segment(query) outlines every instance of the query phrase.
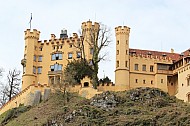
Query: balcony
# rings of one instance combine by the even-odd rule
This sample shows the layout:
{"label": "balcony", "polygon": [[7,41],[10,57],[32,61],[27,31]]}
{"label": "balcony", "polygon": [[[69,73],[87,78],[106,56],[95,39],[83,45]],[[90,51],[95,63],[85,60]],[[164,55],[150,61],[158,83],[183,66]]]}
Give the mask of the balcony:
{"label": "balcony", "polygon": [[159,74],[162,74],[173,75],[173,71],[171,70],[157,70],[158,75]]}
{"label": "balcony", "polygon": [[26,66],[26,59],[22,59],[21,61],[21,65]]}
{"label": "balcony", "polygon": [[62,75],[63,73],[63,71],[61,70],[57,70],[59,71],[48,71],[48,75]]}

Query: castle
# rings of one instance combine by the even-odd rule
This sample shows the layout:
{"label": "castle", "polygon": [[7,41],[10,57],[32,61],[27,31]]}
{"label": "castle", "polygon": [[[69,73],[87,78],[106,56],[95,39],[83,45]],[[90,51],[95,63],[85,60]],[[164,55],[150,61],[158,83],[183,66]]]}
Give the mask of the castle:
{"label": "castle", "polygon": [[[115,80],[115,84],[112,83],[104,85],[99,85],[96,90],[92,88],[90,79],[86,77],[81,81],[81,85],[77,85],[73,87],[68,88],[69,91],[76,92],[85,97],[89,98],[103,91],[120,91],[127,90],[138,87],[152,87],[159,88],[171,95],[175,95],[176,97],[185,101],[186,102],[190,102],[190,49],[185,51],[181,54],[175,53],[173,49],[171,49],[171,52],[163,52],[147,50],[135,49],[129,48],[129,42],[130,28],[126,26],[119,26],[115,28],[116,44],[116,59]],[[26,104],[30,104],[27,101],[27,97],[32,95],[32,93],[34,97],[36,91],[41,91],[41,95],[46,99],[47,90],[52,89],[52,87],[58,84],[60,80],[64,80],[63,75],[63,71],[69,61],[81,59],[81,56],[84,55],[79,48],[84,44],[84,50],[86,59],[89,61],[92,59],[93,50],[87,41],[88,41],[92,32],[97,32],[100,27],[99,23],[92,23],[91,21],[87,21],[82,23],[81,29],[83,34],[80,36],[74,32],[72,37],[68,37],[66,29],[62,30],[60,35],[58,38],[53,34],[51,34],[51,38],[48,40],[40,41],[40,31],[34,29],[32,32],[29,28],[25,32],[25,43],[24,58],[20,61],[23,66],[22,87],[21,93],[6,104],[0,109],[0,114],[6,110],[19,106],[14,103]]]}

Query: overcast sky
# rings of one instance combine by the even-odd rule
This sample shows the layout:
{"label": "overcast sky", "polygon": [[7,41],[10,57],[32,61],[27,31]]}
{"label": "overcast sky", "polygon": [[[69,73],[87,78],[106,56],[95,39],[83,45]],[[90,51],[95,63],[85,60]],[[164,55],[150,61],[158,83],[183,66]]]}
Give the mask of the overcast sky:
{"label": "overcast sky", "polygon": [[131,28],[130,39],[130,48],[146,49],[150,50],[165,51],[170,52],[171,47],[176,51],[174,52],[180,53],[188,49],[190,44],[190,0],[79,0],[14,0],[0,0],[0,67],[3,67],[7,71],[10,69],[15,68],[22,70],[20,62],[23,57],[24,50],[24,32],[29,26],[30,14],[33,13],[32,27],[42,32],[41,35],[40,40],[49,40],[52,33],[58,37],[61,29],[66,28],[68,31],[68,35],[70,35],[74,32],[78,32],[81,26],[81,23],[89,20],[103,23],[112,29],[112,44],[107,49],[109,52],[108,60],[104,62],[100,63],[100,71],[99,77],[108,76],[114,81],[115,76],[114,72],[115,68],[115,38],[114,27],[122,25],[126,25]]}

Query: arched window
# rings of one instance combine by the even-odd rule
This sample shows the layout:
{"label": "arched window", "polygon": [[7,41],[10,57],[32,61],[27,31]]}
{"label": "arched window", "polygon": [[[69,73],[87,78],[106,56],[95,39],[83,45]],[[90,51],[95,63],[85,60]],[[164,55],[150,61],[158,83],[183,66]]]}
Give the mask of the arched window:
{"label": "arched window", "polygon": [[89,87],[89,83],[88,82],[84,82],[84,87]]}
{"label": "arched window", "polygon": [[190,102],[190,92],[186,94],[187,97],[187,101]]}

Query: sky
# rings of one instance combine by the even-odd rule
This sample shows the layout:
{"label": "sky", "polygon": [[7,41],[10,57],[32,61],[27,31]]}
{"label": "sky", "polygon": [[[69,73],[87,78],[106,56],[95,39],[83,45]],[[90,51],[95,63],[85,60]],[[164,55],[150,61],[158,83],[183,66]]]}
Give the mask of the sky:
{"label": "sky", "polygon": [[106,25],[111,29],[112,38],[112,43],[105,49],[108,53],[107,60],[100,63],[99,78],[102,78],[107,75],[114,83],[115,79],[115,38],[114,27],[125,25],[131,28],[130,38],[129,42],[130,48],[153,50],[170,52],[172,47],[176,53],[180,53],[190,48],[190,1],[188,0],[79,0],[15,0],[0,0],[0,67],[4,67],[5,73],[10,69],[16,68],[22,71],[21,60],[24,54],[24,31],[30,27],[29,23],[31,14],[32,12],[32,29],[36,29],[40,31],[40,40],[50,40],[50,34],[54,34],[58,37],[62,28],[66,28],[69,36],[73,33],[77,33],[81,27],[81,23],[89,20],[99,22]]}

